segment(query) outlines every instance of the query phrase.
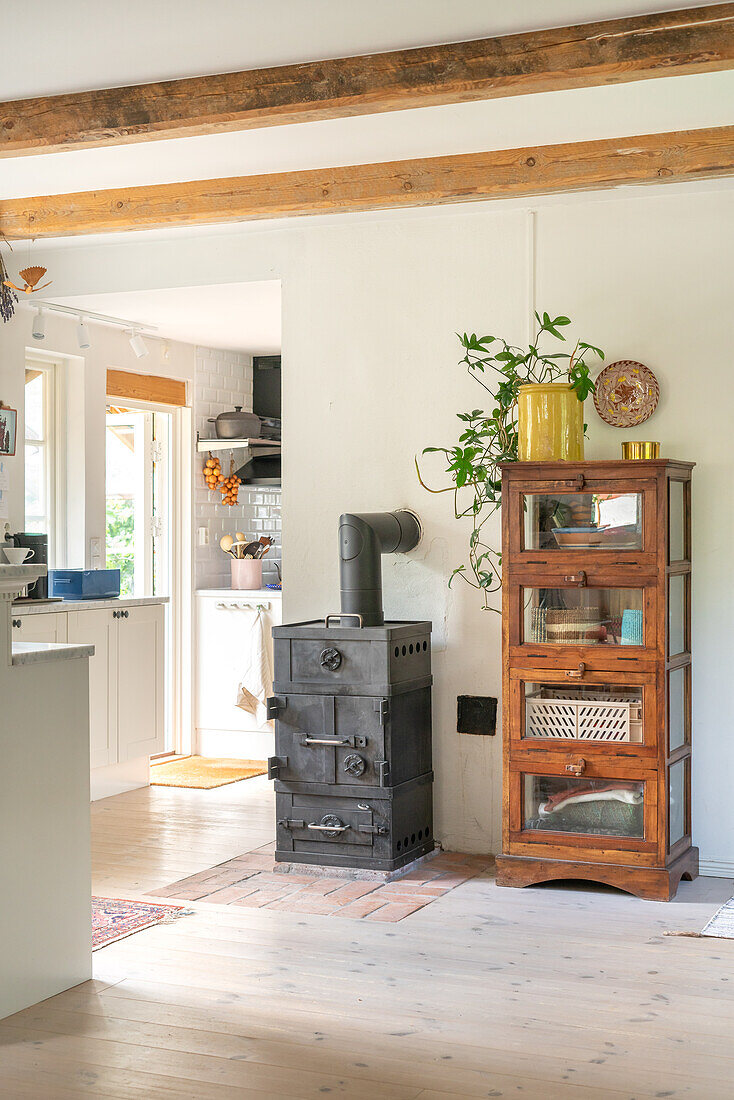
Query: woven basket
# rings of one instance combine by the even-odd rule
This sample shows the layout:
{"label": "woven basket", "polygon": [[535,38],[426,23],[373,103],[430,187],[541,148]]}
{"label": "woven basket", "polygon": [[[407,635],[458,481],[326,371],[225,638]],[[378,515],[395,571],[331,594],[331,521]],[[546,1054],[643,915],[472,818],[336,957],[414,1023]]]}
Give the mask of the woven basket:
{"label": "woven basket", "polygon": [[578,644],[598,642],[601,623],[601,612],[597,606],[587,608],[537,608],[537,612],[544,612],[543,641],[554,644]]}
{"label": "woven basket", "polygon": [[599,691],[584,691],[583,697],[572,697],[560,689],[543,688],[540,692],[526,696],[525,738],[533,738],[642,743],[642,698]]}

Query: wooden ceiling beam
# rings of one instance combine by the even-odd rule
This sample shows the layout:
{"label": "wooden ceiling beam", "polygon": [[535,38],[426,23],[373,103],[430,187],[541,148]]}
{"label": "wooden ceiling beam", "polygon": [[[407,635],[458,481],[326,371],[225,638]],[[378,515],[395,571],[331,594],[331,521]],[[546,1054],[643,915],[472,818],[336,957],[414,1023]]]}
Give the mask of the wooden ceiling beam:
{"label": "wooden ceiling beam", "polygon": [[710,179],[734,175],[734,126],[353,166],[35,197],[0,202],[0,229],[8,238],[42,238],[211,224],[293,216],[368,211],[660,183]]}
{"label": "wooden ceiling beam", "polygon": [[558,90],[591,87],[666,76],[725,70],[734,67],[734,2],[525,33],[383,53],[0,103],[0,157],[115,145],[141,140],[190,136]]}

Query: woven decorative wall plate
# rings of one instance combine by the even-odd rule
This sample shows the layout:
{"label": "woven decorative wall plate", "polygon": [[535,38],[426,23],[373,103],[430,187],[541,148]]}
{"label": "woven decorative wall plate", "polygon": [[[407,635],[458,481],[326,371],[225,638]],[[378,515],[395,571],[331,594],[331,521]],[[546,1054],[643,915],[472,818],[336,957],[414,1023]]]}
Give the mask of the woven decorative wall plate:
{"label": "woven decorative wall plate", "polygon": [[603,369],[596,380],[596,390],[594,394],[594,403],[599,416],[608,424],[622,428],[628,428],[644,423],[653,413],[659,401],[659,386],[655,375],[649,368],[638,362],[623,360],[610,364]]}

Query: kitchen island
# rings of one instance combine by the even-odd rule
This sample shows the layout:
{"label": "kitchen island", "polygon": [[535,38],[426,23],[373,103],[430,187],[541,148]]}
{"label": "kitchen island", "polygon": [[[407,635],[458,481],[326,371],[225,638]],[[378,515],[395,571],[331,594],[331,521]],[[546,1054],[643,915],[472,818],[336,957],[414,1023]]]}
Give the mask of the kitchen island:
{"label": "kitchen island", "polygon": [[0,880],[3,889],[0,904],[0,1019],[88,979],[91,975],[91,881],[89,791],[89,659],[95,651],[92,644],[12,643],[12,601],[21,589],[45,573],[45,567],[29,565],[0,565]]}

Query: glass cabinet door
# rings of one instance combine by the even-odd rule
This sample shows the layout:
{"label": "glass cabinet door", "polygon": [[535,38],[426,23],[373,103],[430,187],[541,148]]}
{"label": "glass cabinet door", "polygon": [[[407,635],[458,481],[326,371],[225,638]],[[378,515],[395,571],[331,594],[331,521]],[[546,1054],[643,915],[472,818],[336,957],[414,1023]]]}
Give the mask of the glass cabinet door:
{"label": "glass cabinet door", "polygon": [[541,493],[522,493],[524,517],[524,539],[522,549],[542,551],[581,551],[588,553],[605,550],[643,551],[643,494],[638,491],[585,491],[576,493],[550,491]]}
{"label": "glass cabinet door", "polygon": [[522,642],[535,644],[588,646],[643,646],[645,642],[644,590],[640,588],[614,587],[549,587],[522,587],[523,612],[522,621]]}
{"label": "glass cabinet door", "polygon": [[587,835],[591,837],[616,837],[642,840],[645,836],[644,812],[645,784],[644,780],[616,779],[593,779],[524,773],[523,778],[523,830]]}

